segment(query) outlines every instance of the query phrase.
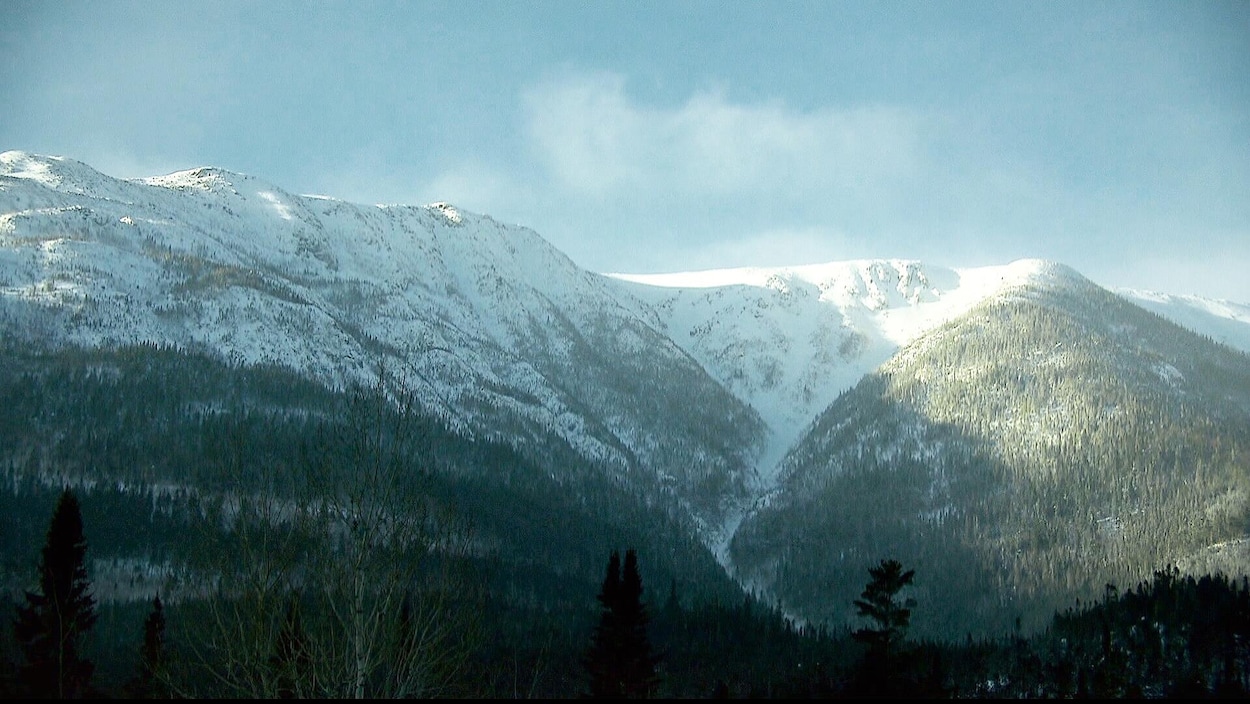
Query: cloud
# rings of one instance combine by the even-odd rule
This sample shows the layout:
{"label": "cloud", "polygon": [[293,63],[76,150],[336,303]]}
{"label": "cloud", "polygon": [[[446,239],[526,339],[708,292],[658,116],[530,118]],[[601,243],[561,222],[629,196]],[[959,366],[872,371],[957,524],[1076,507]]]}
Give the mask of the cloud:
{"label": "cloud", "polygon": [[523,202],[535,199],[531,189],[517,180],[514,176],[484,164],[473,163],[460,165],[440,173],[419,188],[415,202],[423,204],[442,201],[448,202],[471,211],[490,214],[503,210],[511,211],[520,207]]}
{"label": "cloud", "polygon": [[863,242],[856,242],[842,232],[827,228],[769,229],[738,237],[678,249],[674,252],[657,252],[654,261],[643,263],[644,268],[655,271],[733,268],[741,266],[785,266],[860,258],[875,256]]}
{"label": "cloud", "polygon": [[780,102],[733,103],[720,91],[701,91],[692,95],[682,104],[671,107],[643,105],[626,94],[624,78],[613,73],[567,75],[535,86],[525,93],[526,130],[536,157],[554,183],[584,196],[610,197],[625,191],[635,194],[662,193],[684,196],[743,197],[784,194],[804,198],[828,189],[856,191],[885,185],[915,170],[922,122],[916,114],[895,107],[870,105],[843,109],[796,110]]}
{"label": "cloud", "polygon": [[[953,106],[857,103],[798,108],[779,100],[736,101],[722,90],[699,90],[671,102],[649,101],[631,93],[623,75],[572,71],[522,89],[518,124],[507,150],[464,154],[419,184],[420,201],[447,200],[468,209],[531,227],[580,264],[594,270],[634,273],[755,265],[787,265],[870,257],[914,258],[950,266],[996,264],[1027,256],[1061,260],[1101,282],[1141,286],[1140,279],[1174,282],[1176,290],[1245,299],[1245,286],[1235,283],[1246,252],[1219,217],[1231,209],[1226,194],[1207,179],[1187,190],[1163,189],[1167,182],[1210,175],[1203,169],[1177,162],[1161,176],[1086,157],[1067,141],[1091,142],[1080,120],[1068,119],[1045,131],[978,102]],[[1222,248],[1235,265],[1213,267],[1204,254]]]}
{"label": "cloud", "polygon": [[[583,265],[601,270],[646,271],[762,264],[798,264],[852,257],[927,255],[946,229],[941,225],[970,198],[984,200],[984,183],[969,189],[969,174],[955,178],[933,145],[962,132],[947,115],[883,103],[796,109],[779,100],[733,101],[722,91],[702,89],[673,104],[649,104],[627,93],[625,78],[617,74],[575,72],[534,84],[522,91],[520,141],[512,155],[477,154],[445,168],[419,188],[420,201],[444,200],[506,220],[527,224]],[[986,177],[984,168],[971,170],[973,180]],[[1005,199],[1018,207],[1026,198]]]}
{"label": "cloud", "polygon": [[[1192,294],[1250,304],[1250,278],[1247,274],[1247,248],[1243,245],[1216,245],[1208,247],[1192,247],[1177,252],[1147,251],[1119,260],[1106,262],[1082,272],[1101,285],[1182,294]],[[1240,231],[1241,242],[1250,242],[1250,232]]]}

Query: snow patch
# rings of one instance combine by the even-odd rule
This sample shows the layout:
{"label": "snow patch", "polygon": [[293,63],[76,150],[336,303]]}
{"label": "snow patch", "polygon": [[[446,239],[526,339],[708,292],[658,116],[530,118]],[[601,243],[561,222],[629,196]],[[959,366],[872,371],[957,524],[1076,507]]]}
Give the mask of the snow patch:
{"label": "snow patch", "polygon": [[453,206],[444,202],[437,202],[426,207],[431,211],[440,214],[449,224],[458,225],[462,224],[462,218],[460,212]]}
{"label": "snow patch", "polygon": [[55,188],[61,184],[61,176],[54,171],[50,162],[55,161],[62,161],[63,157],[38,157],[22,151],[6,151],[0,155],[0,167],[3,167],[2,175],[33,181],[49,187]]}
{"label": "snow patch", "polygon": [[276,194],[270,191],[261,191],[256,194],[269,204],[281,219],[289,221],[295,219],[289,206],[282,201]]}
{"label": "snow patch", "polygon": [[1184,376],[1177,368],[1170,364],[1166,363],[1161,363],[1154,366],[1154,370],[1159,376],[1164,381],[1176,388],[1180,383],[1184,381]]}

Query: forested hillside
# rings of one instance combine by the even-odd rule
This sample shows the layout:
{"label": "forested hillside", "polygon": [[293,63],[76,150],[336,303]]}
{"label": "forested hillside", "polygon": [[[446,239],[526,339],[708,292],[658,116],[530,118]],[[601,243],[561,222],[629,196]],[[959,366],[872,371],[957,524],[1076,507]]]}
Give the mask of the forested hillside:
{"label": "forested hillside", "polygon": [[[396,388],[329,391],[280,368],[229,366],[206,356],[147,346],[117,350],[47,352],[6,347],[0,381],[5,401],[0,411],[4,476],[3,584],[10,595],[25,590],[54,496],[66,485],[80,492],[92,540],[92,564],[99,597],[106,604],[142,603],[158,593],[173,605],[202,595],[202,586],[241,556],[237,519],[249,511],[272,516],[264,506],[313,504],[341,487],[355,486],[381,463],[400,494],[420,501],[383,506],[387,511],[438,518],[440,534],[452,531],[458,558],[500,609],[518,612],[508,622],[528,623],[528,613],[563,613],[576,622],[592,602],[605,545],[631,544],[650,556],[644,568],[648,582],[681,584],[689,594],[735,601],[741,593],[698,540],[685,514],[661,487],[644,497],[613,481],[613,474],[587,464],[574,451],[538,457],[450,432],[415,406],[395,406]],[[373,448],[361,445],[363,437],[376,437]]]}
{"label": "forested hillside", "polygon": [[1091,284],[1067,281],[1061,285],[1025,288],[987,303],[916,341],[846,394],[818,418],[783,465],[783,485],[745,521],[735,540],[733,555],[740,574],[774,593],[790,610],[812,620],[847,621],[858,574],[881,555],[891,554],[932,576],[916,599],[946,607],[918,618],[917,627],[927,634],[1007,633],[1018,616],[1030,630],[1044,625],[1052,612],[1078,599],[1096,599],[1106,583],[1131,584],[1169,565],[1243,575],[1250,566],[1245,542],[1250,526],[1250,362],[1246,355],[1195,335]]}

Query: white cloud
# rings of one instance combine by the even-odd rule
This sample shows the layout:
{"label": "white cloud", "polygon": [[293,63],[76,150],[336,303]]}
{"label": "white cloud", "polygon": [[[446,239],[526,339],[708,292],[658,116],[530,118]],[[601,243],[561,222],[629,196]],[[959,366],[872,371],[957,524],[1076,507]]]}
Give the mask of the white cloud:
{"label": "white cloud", "polygon": [[[798,229],[778,228],[713,242],[695,244],[668,251],[657,252],[654,261],[642,263],[649,271],[719,269],[746,266],[786,266],[861,258],[875,255],[861,243],[857,243],[844,233],[827,228],[802,228]],[[624,273],[646,273],[642,272],[619,272]]]}
{"label": "white cloud", "polygon": [[415,203],[424,204],[441,201],[450,203],[469,210],[486,214],[495,214],[501,209],[512,210],[522,201],[526,200],[528,190],[507,174],[485,165],[461,165],[441,173],[418,189]]}
{"label": "white cloud", "polygon": [[[1101,285],[1180,294],[1190,294],[1250,304],[1250,278],[1247,274],[1247,252],[1245,246],[1222,246],[1217,244],[1205,247],[1195,244],[1186,251],[1172,253],[1149,250],[1136,253],[1121,260],[1094,263],[1081,271]],[[1250,242],[1250,231],[1241,234],[1243,242]],[[1082,269],[1078,261],[1077,268]]]}
{"label": "white cloud", "polygon": [[[467,155],[417,186],[418,203],[445,199],[468,209],[532,227],[580,264],[594,270],[639,273],[755,265],[790,265],[870,257],[916,258],[949,266],[999,264],[1023,257],[1056,258],[1109,285],[1148,286],[1155,280],[1173,290],[1245,300],[1244,246],[1188,216],[1177,226],[1175,208],[1156,198],[1139,196],[1110,175],[1068,181],[1026,134],[1017,134],[974,106],[935,108],[871,104],[797,109],[781,101],[736,102],[719,90],[698,91],[673,104],[647,103],[628,93],[625,78],[609,73],[574,73],[533,85],[524,92],[516,151]],[[1182,230],[1211,246],[1198,249],[1174,237],[1155,236],[1159,230]],[[1223,244],[1228,256],[1215,266],[1208,251]],[[1124,247],[1121,237],[1132,232],[1140,246]]]}
{"label": "white cloud", "polygon": [[541,84],[526,92],[527,130],[537,157],[556,183],[577,193],[604,197],[626,191],[632,194],[663,193],[709,196],[760,196],[786,194],[805,198],[830,188],[858,191],[907,175],[916,169],[921,121],[915,113],[887,106],[862,106],[844,109],[795,110],[778,101],[751,104],[733,103],[718,91],[697,92],[681,105],[669,108],[643,105],[626,95],[624,78],[614,74],[579,74]]}

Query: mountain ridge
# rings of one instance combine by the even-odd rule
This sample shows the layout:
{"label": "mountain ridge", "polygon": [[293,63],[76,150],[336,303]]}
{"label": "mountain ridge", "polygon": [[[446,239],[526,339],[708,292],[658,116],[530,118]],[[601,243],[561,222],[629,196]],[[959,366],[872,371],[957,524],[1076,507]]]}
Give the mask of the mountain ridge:
{"label": "mountain ridge", "polygon": [[[698,487],[708,481],[744,502],[750,445],[760,433],[750,411],[724,392],[684,354],[621,304],[622,295],[603,277],[582,270],[531,231],[446,207],[356,206],[339,201],[294,198],[258,180],[199,170],[184,171],[156,185],[143,180],[105,181],[104,197],[73,185],[53,168],[31,167],[31,157],[6,152],[0,192],[0,281],[12,330],[81,345],[154,342],[204,348],[241,361],[285,364],[333,385],[370,380],[373,365],[384,360],[421,392],[423,400],[461,429],[546,443],[558,438],[590,457],[626,467],[638,463],[681,488],[683,501],[709,503],[695,512],[713,528],[722,509]],[[633,407],[624,402],[640,376],[623,373],[633,367],[672,377],[672,390],[658,389]],[[671,433],[647,406],[656,403],[683,409]],[[661,445],[650,439],[662,430],[671,437]]]}
{"label": "mountain ridge", "polygon": [[901,354],[921,354],[924,338],[992,301],[1010,301],[1043,290],[1114,296],[1177,322],[1233,350],[1250,351],[1250,305],[1128,290],[1109,292],[1063,263],[1029,259],[994,266],[951,268],[902,259],[864,259],[789,267],[746,267],[679,274],[600,274],[583,270],[534,231],[441,203],[419,206],[354,204],[328,197],[295,195],[255,177],[206,166],[143,179],[114,180],[75,160],[6,151],[0,155],[0,322],[6,333],[53,345],[110,346],[149,342],[207,351],[239,363],[282,364],[334,387],[370,381],[381,363],[400,373],[435,413],[459,430],[538,446],[560,442],[593,461],[616,467],[621,481],[662,487],[693,516],[703,542],[732,573],[731,545],[747,513],[781,487],[785,459],[839,399]]}
{"label": "mountain ridge", "polygon": [[1032,629],[1075,599],[1089,598],[1103,584],[1130,584],[1169,564],[1200,564],[1235,575],[1250,572],[1250,555],[1240,548],[1250,528],[1250,462],[1250,355],[1196,334],[1089,282],[1085,287],[1029,285],[986,300],[970,312],[924,334],[825,409],[782,463],[777,490],[757,503],[736,532],[730,553],[742,579],[802,614],[846,613],[858,589],[853,568],[887,551],[931,575],[922,595],[948,608],[916,623],[929,632],[952,632],[963,621],[994,619],[1003,631],[1018,616]]}

